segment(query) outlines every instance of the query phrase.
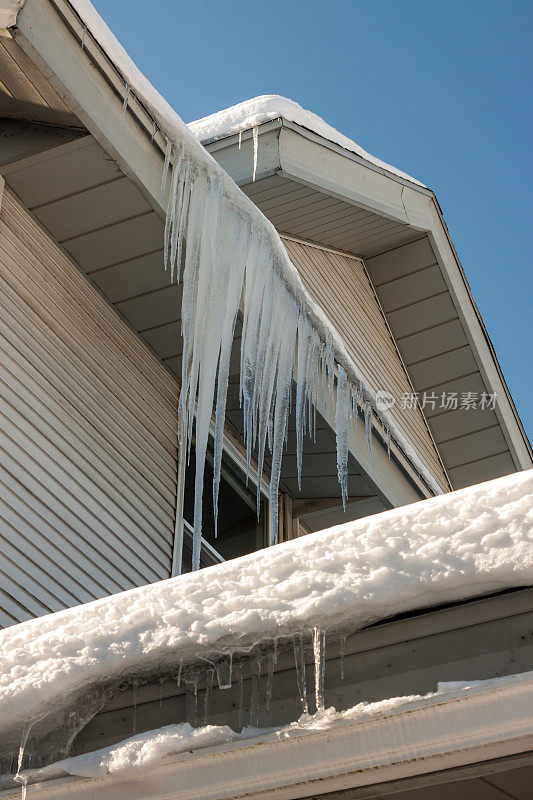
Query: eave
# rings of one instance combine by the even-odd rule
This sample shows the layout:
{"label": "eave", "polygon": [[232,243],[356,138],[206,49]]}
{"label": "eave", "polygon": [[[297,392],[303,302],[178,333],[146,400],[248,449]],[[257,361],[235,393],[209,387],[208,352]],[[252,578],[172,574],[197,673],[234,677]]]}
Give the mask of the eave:
{"label": "eave", "polygon": [[[28,787],[28,798],[63,797],[96,800],[112,797],[133,800],[167,800],[186,797],[190,800],[219,800],[245,797],[253,800],[265,797],[287,800],[336,793],[334,797],[383,797],[401,790],[483,775],[531,764],[533,756],[533,683],[530,672],[485,687],[481,686],[439,697],[412,702],[394,711],[360,721],[349,721],[336,724],[326,730],[289,734],[284,739],[272,734],[239,743],[219,746],[166,758],[146,775],[92,779],[67,777]],[[1,794],[6,797],[15,795],[10,791]]]}

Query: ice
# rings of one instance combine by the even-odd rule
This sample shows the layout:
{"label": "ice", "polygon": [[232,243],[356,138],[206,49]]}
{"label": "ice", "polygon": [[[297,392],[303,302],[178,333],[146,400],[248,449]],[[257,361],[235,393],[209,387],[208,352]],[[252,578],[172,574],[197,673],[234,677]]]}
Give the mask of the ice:
{"label": "ice", "polygon": [[350,401],[350,393],[346,374],[343,368],[339,366],[337,386],[336,411],[336,418],[335,422],[336,430],[337,454],[337,461],[338,477],[341,489],[343,506],[345,509],[348,493],[347,486],[348,470],[349,428],[351,420],[351,413],[352,409]]}
{"label": "ice", "polygon": [[341,634],[340,641],[340,676],[341,680],[344,680],[345,672],[345,652],[346,636]]}
{"label": "ice", "polygon": [[313,632],[314,673],[315,679],[315,695],[316,711],[324,709],[325,670],[325,640],[326,642],[325,632],[316,626]]}
{"label": "ice", "polygon": [[253,130],[253,173],[252,182],[255,182],[256,178],[257,167],[258,159],[258,127],[254,125]]}
{"label": "ice", "polygon": [[270,712],[270,705],[272,696],[274,671],[277,660],[277,651],[274,644],[274,649],[267,657],[267,678],[265,700],[266,711]]}
{"label": "ice", "polygon": [[193,729],[194,728],[198,727],[198,691],[199,673],[195,670],[191,670],[185,677],[186,695],[185,699],[186,705],[186,719]]}
{"label": "ice", "polygon": [[295,662],[299,669],[299,695],[306,699],[302,634],[316,627],[328,631],[328,637],[349,633],[391,616],[533,584],[533,469],[344,524],[202,570],[135,589],[0,630],[0,759],[11,758],[19,746],[25,725],[42,716],[31,730],[31,748],[45,756],[61,750],[64,757],[75,735],[115,692],[124,686],[176,676],[180,664],[233,652],[246,653],[250,648],[280,637],[290,640],[295,632]]}
{"label": "ice", "polygon": [[259,723],[259,710],[260,688],[260,662],[256,659],[254,659],[251,664],[250,689],[250,725],[253,727],[257,727]]}
{"label": "ice", "polygon": [[308,713],[308,706],[306,680],[305,661],[303,640],[301,635],[295,634],[293,637],[293,643],[294,653],[296,672],[298,691],[302,706],[303,713]]}
{"label": "ice", "polygon": [[123,107],[122,105],[121,120],[120,127],[122,128],[124,121],[129,99],[130,91],[130,87],[128,83],[125,84],[124,92]]}
{"label": "ice", "polygon": [[237,674],[238,688],[238,728],[240,731],[243,727],[244,713],[244,688],[243,673],[242,666],[239,666]]}
{"label": "ice", "polygon": [[204,700],[204,707],[203,724],[204,726],[208,725],[209,721],[209,716],[211,699],[214,679],[214,669],[208,669],[206,675],[206,684]]}

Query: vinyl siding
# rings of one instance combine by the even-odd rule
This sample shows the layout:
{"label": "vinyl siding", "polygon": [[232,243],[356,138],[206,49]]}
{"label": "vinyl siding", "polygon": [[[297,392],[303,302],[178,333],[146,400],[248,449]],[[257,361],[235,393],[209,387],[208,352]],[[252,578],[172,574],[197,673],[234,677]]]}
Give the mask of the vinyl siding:
{"label": "vinyl siding", "polygon": [[9,193],[5,193],[0,214],[0,620],[2,626],[169,576],[171,557],[176,471],[176,382],[104,299]]}
{"label": "vinyl siding", "polygon": [[370,390],[375,392],[379,389],[390,391],[397,402],[389,412],[394,422],[438,482],[444,489],[448,488],[448,483],[437,453],[420,409],[401,408],[401,394],[413,392],[408,377],[368,277],[361,260],[344,254],[282,236],[286,248],[306,287],[316,302],[321,306],[340,334],[348,351]]}

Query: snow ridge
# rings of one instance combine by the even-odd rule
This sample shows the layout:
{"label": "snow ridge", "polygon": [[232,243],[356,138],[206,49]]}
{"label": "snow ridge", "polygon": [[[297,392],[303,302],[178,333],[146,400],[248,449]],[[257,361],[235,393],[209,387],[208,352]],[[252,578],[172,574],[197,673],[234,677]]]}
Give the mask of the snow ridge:
{"label": "snow ridge", "polygon": [[367,152],[355,142],[338,131],[313,112],[307,110],[294,101],[279,95],[272,94],[258,96],[189,123],[188,127],[198,140],[205,143],[211,140],[242,133],[243,131],[256,128],[260,125],[275,119],[281,118],[299,125],[315,133],[348,151],[356,154],[386,172],[394,174],[419,186],[425,186],[421,182]]}

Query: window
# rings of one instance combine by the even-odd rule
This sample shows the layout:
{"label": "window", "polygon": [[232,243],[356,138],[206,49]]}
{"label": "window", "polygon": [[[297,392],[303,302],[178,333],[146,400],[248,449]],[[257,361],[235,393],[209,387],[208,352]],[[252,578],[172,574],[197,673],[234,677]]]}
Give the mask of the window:
{"label": "window", "polygon": [[[247,486],[244,471],[224,452],[222,462],[218,506],[218,526],[216,539],[213,509],[212,485],[213,481],[213,448],[210,440],[205,467],[203,503],[202,542],[200,566],[204,567],[258,550],[266,546],[268,542],[268,500],[261,492],[258,518],[257,511],[256,485],[249,480]],[[183,505],[183,514],[184,522],[182,572],[191,571],[194,501],[195,453],[193,445],[185,474]]]}

